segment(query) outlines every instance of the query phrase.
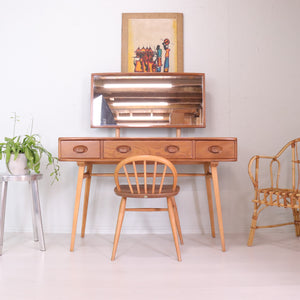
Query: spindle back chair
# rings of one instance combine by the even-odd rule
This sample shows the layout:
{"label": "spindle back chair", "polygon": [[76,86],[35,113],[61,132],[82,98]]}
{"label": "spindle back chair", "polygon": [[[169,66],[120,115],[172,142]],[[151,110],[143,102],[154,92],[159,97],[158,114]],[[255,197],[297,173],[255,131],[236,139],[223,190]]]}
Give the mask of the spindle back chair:
{"label": "spindle back chair", "polygon": [[[177,208],[174,196],[178,194],[179,190],[179,186],[177,184],[177,172],[175,166],[168,160],[162,157],[150,155],[140,155],[129,157],[121,161],[116,167],[114,175],[116,186],[114,190],[117,195],[121,196],[121,200],[115,235],[111,260],[115,259],[116,252],[117,248],[125,211],[156,211],[168,211],[178,260],[181,261],[181,257],[177,233],[178,232],[181,243],[183,243],[182,235],[180,225]],[[126,204],[127,198],[167,198],[167,208],[126,208]]]}
{"label": "spindle back chair", "polygon": [[[254,200],[253,198],[254,208],[250,232],[248,242],[248,246],[251,246],[254,238],[255,230],[259,228],[269,228],[287,225],[295,225],[296,236],[300,236],[300,164],[298,146],[300,139],[300,137],[289,142],[274,156],[265,156],[255,155],[249,160],[248,171],[249,175],[254,187]],[[294,222],[290,222],[263,226],[257,226],[257,221],[258,217],[263,210],[269,206],[273,207],[288,208],[292,209]],[[265,162],[269,163],[266,169],[261,165]],[[267,175],[262,173],[267,170]],[[267,182],[262,183],[266,178]]]}

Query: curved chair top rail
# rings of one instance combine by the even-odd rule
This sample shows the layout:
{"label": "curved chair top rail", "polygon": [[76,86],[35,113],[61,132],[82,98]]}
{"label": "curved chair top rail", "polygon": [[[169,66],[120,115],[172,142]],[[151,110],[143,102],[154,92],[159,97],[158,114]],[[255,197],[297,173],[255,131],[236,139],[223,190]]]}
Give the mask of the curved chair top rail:
{"label": "curved chair top rail", "polygon": [[[269,159],[270,161],[269,169],[270,175],[271,188],[275,187],[278,188],[280,174],[281,168],[281,164],[279,160],[280,156],[291,146],[291,155],[292,169],[291,167],[292,175],[292,189],[294,190],[296,187],[296,177],[298,178],[297,187],[298,191],[300,184],[300,164],[298,148],[298,143],[300,142],[300,138],[297,138],[288,142],[285,146],[284,145],[278,153],[274,156],[256,155],[251,158],[248,165],[248,172],[251,180],[255,188],[258,188],[258,180],[260,160],[263,159]],[[252,171],[253,166],[252,166],[255,161],[255,175]],[[277,164],[277,169],[276,173],[274,173],[274,164]],[[274,179],[272,178],[277,178],[274,186]]]}
{"label": "curved chair top rail", "polygon": [[[134,194],[133,184],[136,188],[137,194],[145,193],[149,193],[153,194],[157,193],[161,194],[164,184],[165,186],[165,177],[173,177],[172,191],[175,192],[177,185],[177,172],[175,167],[169,160],[159,156],[147,155],[138,155],[129,157],[123,160],[117,165],[114,173],[114,177],[116,185],[116,189],[119,191],[121,190],[121,186],[119,180],[119,176],[125,176],[131,193]],[[149,191],[149,185],[147,182],[147,178],[152,178],[152,183]],[[159,184],[159,189],[157,190],[156,180]],[[150,165],[153,166],[150,173],[149,171]],[[140,166],[141,170],[138,170],[138,165]],[[159,165],[161,170],[163,171],[159,171]],[[129,168],[131,171],[130,173]]]}
{"label": "curved chair top rail", "polygon": [[275,156],[277,158],[282,155],[282,154],[287,148],[291,146],[293,148],[297,147],[297,143],[300,142],[300,138],[299,138],[292,140],[285,145]]}

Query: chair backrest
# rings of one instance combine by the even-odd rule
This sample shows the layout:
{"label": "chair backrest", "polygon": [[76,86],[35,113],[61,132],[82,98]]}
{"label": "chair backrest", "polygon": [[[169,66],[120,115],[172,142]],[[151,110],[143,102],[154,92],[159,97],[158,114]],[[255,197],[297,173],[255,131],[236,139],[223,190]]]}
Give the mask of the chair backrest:
{"label": "chair backrest", "polygon": [[[249,168],[248,168],[250,177],[255,187],[259,189],[258,183],[262,181],[258,177],[262,175],[260,170],[263,166],[260,165],[266,160],[264,159],[269,160],[269,170],[270,188],[279,188],[279,180],[281,177],[285,178],[285,182],[281,178],[281,186],[291,189],[294,191],[299,191],[300,187],[300,159],[299,161],[300,152],[299,154],[300,149],[299,145],[300,141],[300,137],[287,143],[276,155],[272,156],[265,156],[257,155],[251,158],[249,162]],[[255,172],[254,175],[251,169],[254,162],[255,162]],[[288,183],[291,185],[288,188]]]}
{"label": "chair backrest", "polygon": [[[277,153],[275,157],[278,159],[282,157],[287,150],[290,150],[291,153],[288,153],[289,157],[288,156],[289,164],[289,172],[291,173],[292,179],[292,189],[298,191],[300,187],[300,169],[299,152],[298,147],[300,140],[300,138],[293,140],[289,142]],[[290,165],[291,162],[291,167]]]}
{"label": "chair backrest", "polygon": [[[117,192],[122,193],[122,189],[135,196],[138,195],[147,195],[152,196],[160,194],[164,192],[164,187],[168,186],[170,192],[174,192],[177,187],[177,172],[175,166],[168,160],[160,156],[146,155],[138,155],[129,157],[121,161],[116,167],[114,174]],[[126,184],[121,184],[122,177]],[[170,183],[166,181],[172,181]]]}

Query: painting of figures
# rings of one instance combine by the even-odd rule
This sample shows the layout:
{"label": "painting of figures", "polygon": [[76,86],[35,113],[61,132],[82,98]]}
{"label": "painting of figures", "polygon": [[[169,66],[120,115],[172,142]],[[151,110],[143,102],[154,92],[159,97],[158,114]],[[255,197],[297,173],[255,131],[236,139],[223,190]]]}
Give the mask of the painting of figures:
{"label": "painting of figures", "polygon": [[141,13],[139,14],[123,14],[122,41],[122,72],[183,72],[183,67],[182,22],[183,18],[182,14],[172,13],[174,14],[162,13],[145,14]]}

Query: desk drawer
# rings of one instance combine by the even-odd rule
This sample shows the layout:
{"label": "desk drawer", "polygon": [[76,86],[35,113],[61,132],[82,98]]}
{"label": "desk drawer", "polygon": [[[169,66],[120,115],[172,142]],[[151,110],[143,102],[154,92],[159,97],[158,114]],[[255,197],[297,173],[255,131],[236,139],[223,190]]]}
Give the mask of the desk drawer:
{"label": "desk drawer", "polygon": [[96,158],[100,158],[100,141],[61,141],[60,146],[60,159],[66,159],[75,158],[73,159],[89,158],[93,159]]}
{"label": "desk drawer", "polygon": [[171,159],[172,158],[192,158],[192,141],[165,141],[159,140],[151,141],[104,141],[104,159],[117,159],[124,158],[129,156],[138,155],[142,155],[146,154],[151,155],[156,155]]}
{"label": "desk drawer", "polygon": [[218,159],[216,160],[223,159],[232,159],[232,160],[236,159],[236,145],[235,141],[227,141],[217,140],[215,141],[197,141],[196,144],[196,159]]}

